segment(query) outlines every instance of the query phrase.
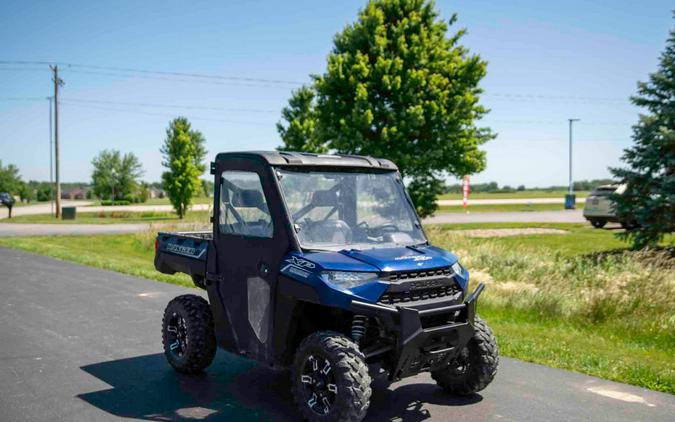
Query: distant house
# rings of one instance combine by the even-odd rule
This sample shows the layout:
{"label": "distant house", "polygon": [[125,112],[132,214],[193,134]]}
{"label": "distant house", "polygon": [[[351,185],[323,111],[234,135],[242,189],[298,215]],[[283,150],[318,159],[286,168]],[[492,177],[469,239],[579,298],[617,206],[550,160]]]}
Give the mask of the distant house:
{"label": "distant house", "polygon": [[71,200],[86,199],[89,188],[73,188],[71,189],[66,189],[61,192],[61,199],[67,199]]}
{"label": "distant house", "polygon": [[149,194],[149,198],[162,198],[166,197],[166,192],[163,190],[158,188],[152,187],[151,186],[148,190]]}

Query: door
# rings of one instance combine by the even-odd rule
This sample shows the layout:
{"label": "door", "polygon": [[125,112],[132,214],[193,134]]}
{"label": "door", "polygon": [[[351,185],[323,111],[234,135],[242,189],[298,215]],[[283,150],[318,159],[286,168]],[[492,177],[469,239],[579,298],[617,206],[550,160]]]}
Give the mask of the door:
{"label": "door", "polygon": [[219,278],[217,289],[223,309],[213,315],[220,313],[226,324],[216,322],[216,332],[222,347],[260,361],[268,361],[272,354],[270,349],[275,287],[279,263],[286,251],[288,243],[284,237],[283,223],[273,218],[279,204],[272,207],[270,198],[279,202],[275,184],[271,182],[272,173],[269,168],[240,165],[235,168],[226,165],[220,174],[217,218],[214,225]]}

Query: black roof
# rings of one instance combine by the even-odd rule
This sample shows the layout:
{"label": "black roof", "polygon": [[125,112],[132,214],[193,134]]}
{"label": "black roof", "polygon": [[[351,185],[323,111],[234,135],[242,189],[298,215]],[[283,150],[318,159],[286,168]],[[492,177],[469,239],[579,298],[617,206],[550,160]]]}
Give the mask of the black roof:
{"label": "black roof", "polygon": [[252,159],[257,160],[262,159],[268,164],[274,166],[289,166],[342,167],[363,168],[387,170],[397,170],[397,166],[392,161],[367,156],[332,154],[319,154],[300,152],[274,151],[245,151],[243,152],[234,152],[220,153],[216,156],[216,160],[235,159]]}

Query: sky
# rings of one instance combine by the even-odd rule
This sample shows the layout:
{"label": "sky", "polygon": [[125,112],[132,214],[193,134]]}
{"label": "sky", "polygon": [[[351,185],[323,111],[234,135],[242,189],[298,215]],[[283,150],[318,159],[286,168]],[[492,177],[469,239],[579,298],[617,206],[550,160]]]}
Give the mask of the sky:
{"label": "sky", "polygon": [[[0,5],[0,62],[60,62],[81,66],[60,66],[62,80],[60,115],[61,181],[90,181],[92,158],[104,148],[136,153],[144,165],[144,181],[159,181],[162,171],[160,150],[170,118],[185,115],[207,139],[208,159],[223,151],[273,149],[281,143],[275,126],[292,90],[309,81],[309,75],[323,73],[334,35],[356,18],[365,1],[156,1],[3,1]],[[674,25],[672,1],[568,1],[564,2],[456,0],[435,2],[441,18],[447,19],[457,11],[459,20],[450,30],[468,29],[461,43],[488,62],[488,73],[480,85],[485,89],[481,102],[492,111],[478,124],[492,128],[498,137],[483,147],[487,153],[487,170],[471,177],[473,183],[493,181],[510,185],[542,186],[565,185],[568,179],[568,118],[575,118],[573,159],[575,180],[610,177],[608,167],[620,165],[621,151],[631,145],[631,128],[641,112],[628,101],[638,82],[656,70],[669,30]],[[0,161],[17,165],[24,180],[49,180],[49,106],[46,97],[54,93],[48,64],[0,63]],[[119,68],[167,72],[218,75],[222,80],[124,71]]]}

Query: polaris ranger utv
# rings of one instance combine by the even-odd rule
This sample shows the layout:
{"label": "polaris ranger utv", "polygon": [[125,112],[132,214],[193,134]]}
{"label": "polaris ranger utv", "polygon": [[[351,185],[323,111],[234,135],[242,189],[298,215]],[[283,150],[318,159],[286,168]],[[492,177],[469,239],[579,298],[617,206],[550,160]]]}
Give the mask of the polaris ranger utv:
{"label": "polaris ranger utv", "polygon": [[208,292],[208,302],[195,294],[177,297],[168,304],[163,319],[163,345],[168,362],[179,372],[196,373],[206,368],[214,357],[216,346],[276,368],[290,369],[293,395],[303,417],[311,421],[359,421],[365,417],[371,395],[371,376],[386,374],[391,382],[426,371],[448,393],[467,395],[483,389],[494,379],[498,364],[498,350],[491,329],[475,313],[477,300],[483,289],[482,283],[471,293],[467,291],[469,275],[453,254],[429,244],[395,165],[390,161],[359,156],[321,155],[285,152],[219,153],[210,168],[215,177],[213,232],[158,233],[156,244],[155,268],[166,274],[181,272],[191,275],[196,285]]}

